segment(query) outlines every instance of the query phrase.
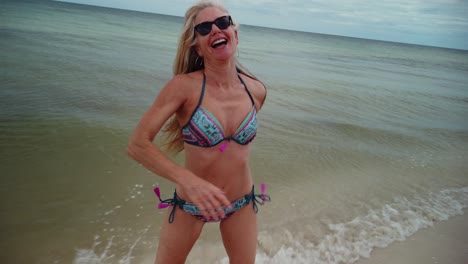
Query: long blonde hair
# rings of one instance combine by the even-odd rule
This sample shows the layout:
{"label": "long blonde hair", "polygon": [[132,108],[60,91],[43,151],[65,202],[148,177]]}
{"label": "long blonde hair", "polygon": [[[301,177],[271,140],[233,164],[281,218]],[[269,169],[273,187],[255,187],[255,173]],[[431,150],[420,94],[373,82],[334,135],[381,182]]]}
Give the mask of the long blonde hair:
{"label": "long blonde hair", "polygon": [[[195,49],[197,40],[194,28],[197,15],[204,9],[210,7],[215,7],[224,12],[228,13],[228,11],[219,1],[213,0],[202,0],[189,8],[185,14],[184,24],[178,45],[178,49],[176,55],[173,68],[173,75],[184,74],[204,69],[203,58],[199,56]],[[168,151],[178,153],[184,149],[183,140],[181,129],[182,128],[174,114],[171,119],[162,131],[167,132],[166,141],[166,148]],[[236,65],[238,72],[242,73],[253,79],[258,80],[254,75],[239,63],[236,58]],[[240,24],[233,22],[234,29],[237,30]]]}

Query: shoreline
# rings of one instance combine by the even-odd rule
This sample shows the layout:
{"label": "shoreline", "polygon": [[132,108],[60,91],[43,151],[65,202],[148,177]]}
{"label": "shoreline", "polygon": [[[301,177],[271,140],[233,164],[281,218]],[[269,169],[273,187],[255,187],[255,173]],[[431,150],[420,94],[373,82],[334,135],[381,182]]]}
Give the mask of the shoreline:
{"label": "shoreline", "polygon": [[442,264],[446,263],[455,264],[466,264],[468,260],[468,214],[465,213],[462,215],[455,216],[444,221],[437,222],[431,227],[419,230],[413,235],[402,241],[397,241],[384,248],[375,248],[371,253],[369,258],[361,258],[354,264],[389,264],[400,263],[423,264]]}

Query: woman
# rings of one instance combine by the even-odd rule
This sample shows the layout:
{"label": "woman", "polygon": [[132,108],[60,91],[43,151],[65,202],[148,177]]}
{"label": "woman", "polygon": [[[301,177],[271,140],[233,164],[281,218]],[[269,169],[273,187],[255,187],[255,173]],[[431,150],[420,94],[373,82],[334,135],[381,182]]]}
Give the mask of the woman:
{"label": "woman", "polygon": [[[180,40],[174,67],[174,77],[164,87],[149,110],[144,114],[132,136],[128,148],[128,155],[142,164],[151,171],[175,183],[177,188],[173,199],[161,201],[160,207],[173,206],[168,212],[162,228],[156,260],[156,263],[184,263],[190,251],[206,222],[219,221],[223,242],[231,263],[255,263],[257,232],[256,214],[257,204],[269,199],[267,195],[254,195],[252,178],[249,166],[249,144],[255,136],[257,125],[256,115],[266,99],[266,88],[237,62],[235,57],[238,41],[237,25],[233,22],[226,9],[215,1],[203,1],[194,5],[186,12],[184,28]],[[173,117],[166,129],[169,133],[169,149],[180,151],[185,149],[185,167],[179,166],[164,155],[162,151],[151,143],[157,134],[172,116]]]}

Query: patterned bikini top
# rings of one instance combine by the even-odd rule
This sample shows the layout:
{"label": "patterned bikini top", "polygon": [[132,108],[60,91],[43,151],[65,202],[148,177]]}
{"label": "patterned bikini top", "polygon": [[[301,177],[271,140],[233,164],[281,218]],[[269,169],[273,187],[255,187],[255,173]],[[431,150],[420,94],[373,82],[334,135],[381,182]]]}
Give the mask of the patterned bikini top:
{"label": "patterned bikini top", "polygon": [[203,147],[210,147],[215,146],[224,141],[219,150],[223,152],[227,146],[228,142],[232,140],[241,145],[247,145],[253,140],[256,134],[257,126],[256,110],[254,101],[246,85],[240,76],[238,76],[250,98],[252,103],[252,108],[238,128],[232,135],[226,136],[224,131],[218,119],[205,108],[201,105],[204,95],[206,80],[205,74],[203,77],[203,82],[201,94],[198,104],[188,122],[182,128],[183,140],[188,144]]}

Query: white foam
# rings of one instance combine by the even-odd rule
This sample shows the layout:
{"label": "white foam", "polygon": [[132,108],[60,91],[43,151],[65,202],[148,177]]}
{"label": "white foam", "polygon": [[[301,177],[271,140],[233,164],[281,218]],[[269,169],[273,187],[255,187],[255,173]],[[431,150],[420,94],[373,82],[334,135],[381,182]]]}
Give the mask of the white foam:
{"label": "white foam", "polygon": [[[76,249],[76,253],[72,264],[112,264],[116,263],[123,264],[131,264],[132,259],[134,259],[133,252],[135,248],[149,230],[151,225],[138,231],[133,231],[131,227],[127,228],[123,228],[116,225],[114,220],[118,215],[119,211],[123,210],[125,206],[119,205],[115,205],[112,209],[105,211],[101,219],[91,222],[103,224],[106,227],[101,230],[107,234],[99,235],[95,235],[93,244],[91,248],[81,249]],[[144,187],[142,184],[136,184],[130,191],[128,198],[124,200],[126,201],[137,198],[137,196],[143,196],[143,193],[139,190]],[[140,217],[140,214],[136,214],[136,217]],[[112,232],[112,236],[109,237],[105,235],[111,235]],[[144,240],[142,244],[147,244]],[[143,209],[142,205],[139,209]]]}
{"label": "white foam", "polygon": [[[257,254],[256,263],[265,264],[295,263],[300,264],[306,263],[325,264],[345,264],[352,263],[363,257],[368,257],[373,249],[377,247],[383,248],[395,241],[403,241],[420,229],[432,226],[435,222],[445,220],[452,216],[463,214],[463,209],[468,207],[468,187],[457,189],[449,189],[434,193],[430,193],[424,196],[417,196],[411,199],[396,197],[393,202],[385,205],[381,209],[369,211],[367,215],[359,216],[349,222],[329,225],[329,231],[316,245],[303,239],[299,241],[298,237],[285,230],[283,234],[287,242],[281,247],[273,252],[263,246]],[[269,233],[259,233],[259,239],[268,240]],[[228,259],[224,258],[218,263],[229,263]]]}
{"label": "white foam", "polygon": [[143,234],[136,239],[129,249],[126,256],[125,256],[121,259],[120,259],[118,263],[121,264],[130,264],[133,257],[132,256],[133,251],[135,247],[141,239],[144,234],[149,230],[150,226],[148,226],[143,232]]}
{"label": "white foam", "polygon": [[112,260],[113,256],[108,256],[109,250],[112,246],[112,242],[114,237],[112,237],[108,240],[106,245],[102,253],[98,254],[97,252],[96,254],[96,247],[101,243],[99,240],[99,236],[95,236],[95,240],[93,245],[91,249],[78,249],[75,256],[75,259],[73,260],[73,264],[100,264],[107,263],[111,258]]}
{"label": "white foam", "polygon": [[132,256],[134,248],[135,248],[145,234],[147,233],[151,226],[147,226],[142,232],[140,236],[138,236],[128,249],[127,253],[121,257],[116,257],[115,254],[111,254],[112,249],[114,245],[113,242],[114,236],[110,237],[101,253],[97,253],[100,251],[96,248],[103,242],[99,241],[100,237],[95,235],[95,240],[93,245],[91,249],[77,249],[73,264],[109,264],[113,263],[126,264],[131,264],[131,260],[135,257]]}
{"label": "white foam", "polygon": [[[307,239],[309,229],[314,227],[305,226],[303,235],[292,234],[290,230],[261,232],[258,240],[264,243],[258,248],[256,264],[281,264],[285,263],[296,264],[350,264],[363,257],[368,257],[373,249],[377,247],[383,248],[396,241],[403,241],[420,229],[432,226],[435,222],[449,219],[453,216],[463,214],[463,210],[468,207],[468,187],[456,189],[449,189],[417,196],[410,199],[402,197],[397,197],[390,203],[385,205],[378,209],[371,210],[365,215],[359,216],[348,222],[328,225],[328,231],[314,243]],[[77,249],[73,264],[108,264],[112,263],[131,264],[133,259],[132,254],[135,248],[149,228],[148,226],[131,244],[127,249],[125,255],[121,255],[122,249],[112,242],[114,237],[101,243],[99,236],[95,236],[95,242],[91,249]],[[228,258],[224,258],[217,263],[229,263]],[[96,247],[106,242],[104,249]],[[278,245],[278,237],[281,237],[282,246]],[[117,256],[112,253],[116,250],[120,251]],[[127,243],[128,239],[122,239]],[[128,232],[132,231],[129,227]],[[144,240],[141,244],[145,244]]]}

